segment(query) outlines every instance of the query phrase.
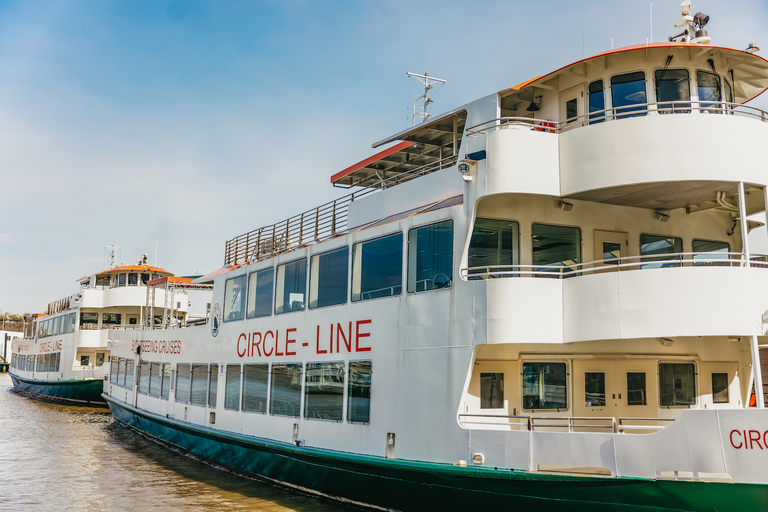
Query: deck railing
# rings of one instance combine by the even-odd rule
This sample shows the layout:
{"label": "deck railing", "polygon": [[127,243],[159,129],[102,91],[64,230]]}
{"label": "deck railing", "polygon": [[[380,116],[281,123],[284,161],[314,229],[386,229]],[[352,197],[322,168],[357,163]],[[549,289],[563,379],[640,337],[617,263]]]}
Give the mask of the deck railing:
{"label": "deck railing", "polygon": [[596,417],[553,417],[522,415],[502,415],[462,413],[458,415],[460,425],[465,428],[472,428],[472,426],[498,427],[500,426],[518,430],[531,431],[563,431],[567,432],[602,431],[617,433],[627,433],[631,431],[638,433],[652,433],[662,429],[674,422],[675,418],[623,417],[602,416]]}
{"label": "deck railing", "polygon": [[425,175],[453,166],[458,156],[454,155],[384,179],[375,176],[355,185],[367,187],[272,225],[265,226],[238,236],[226,242],[224,265],[235,265],[247,262],[258,261],[337,237],[346,232],[349,205],[357,199],[394,185],[400,184]]}
{"label": "deck railing", "polygon": [[490,131],[513,128],[526,129],[550,133],[561,133],[574,128],[615,120],[651,115],[692,114],[731,115],[756,119],[768,123],[768,112],[758,108],[743,104],[726,102],[668,101],[662,102],[645,103],[605,109],[584,114],[562,121],[556,121],[523,117],[502,117],[490,120],[467,128],[466,133],[468,137],[486,134]]}
{"label": "deck railing", "polygon": [[504,265],[469,267],[460,269],[461,278],[470,280],[517,277],[531,277],[563,279],[590,274],[656,268],[714,266],[768,268],[768,256],[752,254],[748,261],[745,253],[731,252],[719,252],[715,253],[707,252],[688,252],[682,253],[655,255],[631,256],[566,265]]}

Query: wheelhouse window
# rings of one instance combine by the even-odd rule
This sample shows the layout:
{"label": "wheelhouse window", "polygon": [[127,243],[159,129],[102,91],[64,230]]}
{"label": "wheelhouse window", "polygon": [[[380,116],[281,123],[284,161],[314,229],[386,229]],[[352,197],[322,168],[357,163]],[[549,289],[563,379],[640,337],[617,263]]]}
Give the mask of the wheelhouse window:
{"label": "wheelhouse window", "polygon": [[523,362],[523,409],[567,409],[567,387],[566,364],[562,362]]}
{"label": "wheelhouse window", "polygon": [[469,270],[470,280],[473,274],[483,274],[508,271],[519,264],[519,224],[514,221],[480,218],[476,218],[468,250],[468,267],[475,270]]}
{"label": "wheelhouse window", "polygon": [[269,372],[267,364],[246,364],[243,368],[243,411],[260,413],[265,414],[267,409],[268,389],[268,380]]}
{"label": "wheelhouse window", "polygon": [[659,363],[659,374],[660,406],[664,407],[685,406],[695,405],[696,401],[695,374],[695,365],[692,363]]}
{"label": "wheelhouse window", "polygon": [[452,287],[453,247],[453,220],[447,220],[436,224],[410,229],[408,236],[408,292],[419,292]]}
{"label": "wheelhouse window", "polygon": [[[537,267],[568,267],[573,271],[573,266],[579,264],[581,260],[581,242],[580,229],[575,227],[558,226],[543,224],[533,224],[532,229],[533,265]],[[557,268],[536,268],[535,271],[558,272]]]}
{"label": "wheelhouse window", "polygon": [[117,282],[118,286],[126,286],[127,280],[127,274],[125,273],[121,273],[117,275]]}
{"label": "wheelhouse window", "polygon": [[134,273],[130,273],[129,275],[128,273],[128,285],[131,286],[136,286],[138,283],[138,274]]}
{"label": "wheelhouse window", "polygon": [[278,314],[294,311],[299,311],[305,309],[306,282],[307,262],[306,257],[302,259],[279,265],[276,278],[275,313]]}
{"label": "wheelhouse window", "polygon": [[714,260],[729,260],[730,245],[726,242],[715,241],[695,239],[692,242],[692,249],[695,254],[693,256],[696,265],[724,265]]}
{"label": "wheelhouse window", "polygon": [[310,266],[310,308],[315,308],[347,303],[348,260],[349,256],[349,248],[345,246],[335,250],[312,256]]}
{"label": "wheelhouse window", "polygon": [[[682,239],[677,237],[641,234],[640,241],[640,255],[645,256],[642,261],[661,262],[659,263],[649,263],[642,265],[642,268],[661,268],[674,266],[673,260],[679,260],[680,256],[675,257],[670,255],[682,253]],[[659,257],[650,257],[657,255]]]}
{"label": "wheelhouse window", "polygon": [[658,108],[660,113],[686,113],[690,112],[690,99],[691,97],[688,71],[684,69],[664,69],[655,71],[655,85],[656,101],[659,103]]}
{"label": "wheelhouse window", "polygon": [[272,367],[270,397],[270,414],[275,415],[300,417],[301,385],[302,364],[298,363],[292,364],[273,364]]}
{"label": "wheelhouse window", "polygon": [[343,409],[344,378],[345,368],[343,362],[330,362],[326,363],[307,363],[305,378],[304,417],[314,419],[324,419],[338,422],[342,421]]}
{"label": "wheelhouse window", "polygon": [[612,104],[616,119],[645,115],[647,99],[646,93],[645,76],[643,72],[635,72],[611,77]]}
{"label": "wheelhouse window", "polygon": [[481,409],[498,409],[504,407],[504,373],[480,373],[480,389]]}
{"label": "wheelhouse window", "polygon": [[248,292],[248,304],[247,317],[251,318],[265,316],[269,316],[272,312],[272,301],[274,281],[274,270],[271,266],[270,268],[265,269],[250,273],[249,277]]}
{"label": "wheelhouse window", "polygon": [[627,405],[647,405],[646,380],[646,374],[643,372],[627,372]]}
{"label": "wheelhouse window", "polygon": [[347,422],[370,423],[370,405],[372,374],[372,365],[371,361],[350,361],[349,368],[347,414]]}
{"label": "wheelhouse window", "polygon": [[403,234],[399,232],[394,234],[372,240],[357,243],[353,245],[352,266],[352,301],[359,301],[389,296],[400,295],[402,291],[402,270]]}
{"label": "wheelhouse window", "polygon": [[713,403],[729,403],[728,384],[728,373],[711,373],[712,389],[712,395]]}
{"label": "wheelhouse window", "polygon": [[604,121],[605,115],[605,99],[603,81],[599,80],[589,83],[589,113],[590,124],[598,123]]}
{"label": "wheelhouse window", "polygon": [[189,403],[190,393],[190,375],[191,371],[190,364],[183,364],[181,363],[177,365],[176,376],[175,401],[185,403]]}
{"label": "wheelhouse window", "polygon": [[226,365],[225,392],[225,401],[224,405],[225,409],[234,410],[240,410],[241,365]]}
{"label": "wheelhouse window", "polygon": [[712,113],[718,113],[722,112],[722,94],[719,76],[705,71],[697,71],[697,79],[699,102],[702,111]]}
{"label": "wheelhouse window", "polygon": [[246,292],[245,288],[246,284],[246,276],[242,275],[234,278],[228,279],[225,285],[225,290],[223,318],[224,322],[242,320],[244,317]]}

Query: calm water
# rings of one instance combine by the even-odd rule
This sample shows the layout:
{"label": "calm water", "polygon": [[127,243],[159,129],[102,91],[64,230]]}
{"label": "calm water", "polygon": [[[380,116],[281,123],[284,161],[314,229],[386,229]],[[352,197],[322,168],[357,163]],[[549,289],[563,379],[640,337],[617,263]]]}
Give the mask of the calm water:
{"label": "calm water", "polygon": [[108,410],[63,406],[30,399],[13,392],[10,376],[0,372],[0,510],[27,511],[136,511],[148,509],[183,511],[233,510],[337,512],[352,510],[344,506],[293,493],[259,482],[239,477],[213,468],[168,450],[114,422]]}

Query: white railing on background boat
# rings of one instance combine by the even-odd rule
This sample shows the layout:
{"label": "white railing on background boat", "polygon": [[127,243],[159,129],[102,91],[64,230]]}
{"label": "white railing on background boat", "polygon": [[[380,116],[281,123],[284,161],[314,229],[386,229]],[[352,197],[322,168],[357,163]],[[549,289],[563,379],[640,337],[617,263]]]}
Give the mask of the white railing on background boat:
{"label": "white railing on background boat", "polygon": [[627,271],[643,269],[678,267],[739,267],[768,268],[768,256],[752,254],[749,261],[744,253],[735,253],[688,252],[657,255],[631,256],[566,265],[501,265],[460,268],[460,276],[467,280],[519,277],[557,278],[561,279],[599,273]]}
{"label": "white railing on background boat", "polygon": [[[648,433],[659,431],[675,420],[674,418],[626,417],[553,417],[522,415],[501,415],[462,413],[458,415],[460,425],[466,428],[474,425],[515,428],[519,430],[533,431],[540,430],[550,431],[554,429],[559,431],[576,432],[588,430],[604,430],[615,433],[625,433],[629,430]],[[650,422],[665,423],[662,425],[654,425]]]}
{"label": "white railing on background boat", "polygon": [[650,115],[691,114],[731,115],[756,119],[768,123],[768,112],[758,108],[743,104],[726,102],[665,101],[630,105],[605,109],[584,114],[562,121],[510,116],[493,119],[467,128],[466,133],[468,137],[486,134],[490,131],[513,128],[526,129],[550,133],[561,133],[571,129],[603,122]]}

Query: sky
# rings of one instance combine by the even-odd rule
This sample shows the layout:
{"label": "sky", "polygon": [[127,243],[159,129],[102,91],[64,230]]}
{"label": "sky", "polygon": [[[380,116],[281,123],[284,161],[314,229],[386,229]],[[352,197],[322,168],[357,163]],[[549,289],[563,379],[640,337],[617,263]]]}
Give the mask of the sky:
{"label": "sky", "polygon": [[[412,103],[422,92],[406,72],[429,73],[448,82],[433,93],[430,113],[437,114],[610,48],[666,39],[680,11],[679,0],[572,1],[420,0],[250,0],[204,1],[0,0],[0,309],[10,313],[45,312],[48,303],[77,292],[76,278],[107,269],[106,246],[119,245],[118,263],[134,264],[146,253],[150,262],[178,275],[210,272],[223,266],[225,241],[248,231],[271,224],[345,194],[329,185],[331,175],[377,152],[370,145],[411,125]],[[744,49],[751,41],[768,51],[764,20],[768,19],[766,0],[693,0],[692,10],[710,14],[708,30],[714,44]],[[768,97],[756,99],[753,105],[768,110]]]}

